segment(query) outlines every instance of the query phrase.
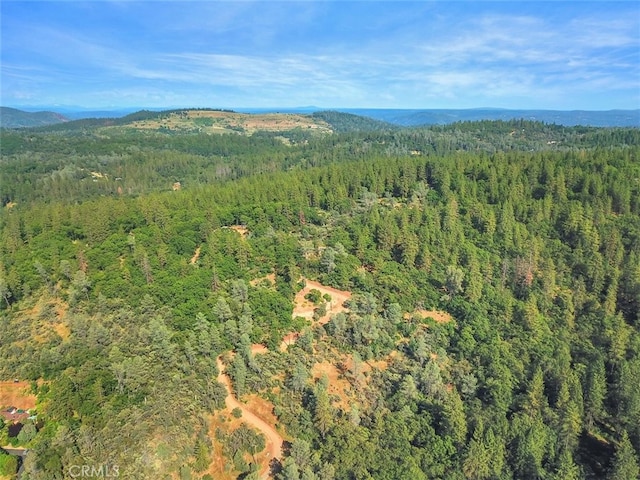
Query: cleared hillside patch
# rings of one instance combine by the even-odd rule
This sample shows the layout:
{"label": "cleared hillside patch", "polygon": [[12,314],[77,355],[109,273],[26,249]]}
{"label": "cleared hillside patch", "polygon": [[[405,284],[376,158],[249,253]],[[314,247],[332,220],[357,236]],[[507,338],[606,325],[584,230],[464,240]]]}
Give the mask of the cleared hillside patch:
{"label": "cleared hillside patch", "polygon": [[9,380],[10,381],[0,381],[0,408],[16,407],[16,408],[25,410],[35,408],[36,404],[36,396],[31,393],[31,388],[29,382]]}

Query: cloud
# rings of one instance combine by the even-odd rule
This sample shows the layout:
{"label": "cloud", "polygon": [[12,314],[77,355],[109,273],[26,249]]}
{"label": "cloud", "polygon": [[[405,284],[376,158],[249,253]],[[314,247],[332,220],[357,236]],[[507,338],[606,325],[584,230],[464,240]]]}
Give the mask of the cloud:
{"label": "cloud", "polygon": [[603,12],[551,3],[539,8],[465,2],[418,4],[400,2],[392,8],[387,3],[264,3],[236,2],[175,3],[123,2],[112,5],[103,22],[100,8],[84,3],[83,13],[92,12],[92,21],[64,24],[65,11],[55,23],[26,17],[3,28],[2,94],[5,98],[17,91],[85,91],[88,99],[107,95],[145,102],[194,101],[205,99],[232,99],[245,106],[268,103],[275,105],[308,104],[421,107],[439,102],[457,106],[477,106],[477,102],[494,102],[498,107],[520,102],[577,102],[577,93],[587,102],[590,96],[628,98],[640,73],[638,21],[624,9]]}

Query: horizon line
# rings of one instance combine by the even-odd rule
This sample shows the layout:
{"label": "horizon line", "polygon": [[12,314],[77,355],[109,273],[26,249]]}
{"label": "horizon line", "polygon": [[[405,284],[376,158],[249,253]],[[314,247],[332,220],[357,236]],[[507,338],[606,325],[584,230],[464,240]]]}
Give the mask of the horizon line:
{"label": "horizon line", "polygon": [[306,110],[327,111],[350,110],[393,110],[416,111],[463,111],[484,110],[507,111],[538,111],[561,112],[631,112],[640,111],[640,107],[625,109],[620,108],[602,109],[589,109],[581,108],[563,109],[520,107],[493,107],[489,106],[473,107],[387,107],[368,106],[364,107],[339,106],[325,107],[312,105],[290,106],[213,106],[164,106],[160,107],[154,106],[93,106],[42,104],[30,105],[15,105],[0,105],[1,108],[26,109],[46,108],[51,109],[65,109],[75,111],[115,111],[130,110],[134,111],[149,110],[153,111],[176,110],[259,110],[275,111],[280,110]]}

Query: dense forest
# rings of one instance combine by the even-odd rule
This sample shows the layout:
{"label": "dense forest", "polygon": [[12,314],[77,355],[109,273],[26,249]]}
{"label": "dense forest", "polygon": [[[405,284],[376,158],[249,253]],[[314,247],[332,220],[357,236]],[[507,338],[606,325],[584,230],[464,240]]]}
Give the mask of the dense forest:
{"label": "dense forest", "polygon": [[[0,422],[0,443],[29,448],[20,478],[34,480],[65,479],[76,465],[117,466],[120,479],[257,479],[268,475],[281,480],[414,479],[632,479],[640,476],[640,129],[568,127],[523,121],[472,122],[426,128],[401,129],[328,111],[320,117],[334,128],[331,134],[302,130],[215,135],[127,129],[126,123],[0,131],[0,380],[26,380],[37,397],[36,414],[12,437],[8,422]],[[246,410],[262,404],[264,418],[284,441],[282,458],[267,458],[268,434],[252,425]],[[0,451],[0,473],[10,478],[18,465]],[[301,292],[313,314],[295,315]],[[230,409],[226,378],[242,408]],[[340,309],[334,299],[339,292],[350,292]]]}

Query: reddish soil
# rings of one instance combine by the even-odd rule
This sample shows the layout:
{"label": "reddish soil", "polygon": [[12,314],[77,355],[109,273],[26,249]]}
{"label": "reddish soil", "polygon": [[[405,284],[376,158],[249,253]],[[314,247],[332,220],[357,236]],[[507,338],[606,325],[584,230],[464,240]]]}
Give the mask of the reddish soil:
{"label": "reddish soil", "polygon": [[250,394],[243,397],[247,409],[248,409],[268,424],[274,426],[278,424],[278,420],[274,413],[274,406],[272,403],[256,394]]}
{"label": "reddish soil", "polygon": [[[239,472],[234,470],[229,459],[224,455],[222,445],[214,440],[212,454],[213,459],[207,471],[215,480],[237,480]],[[230,411],[225,411],[215,414],[210,423],[209,435],[211,439],[215,439],[218,429],[227,434],[229,434],[245,423],[242,417],[238,419],[232,416]],[[255,462],[260,465],[269,464],[270,460],[268,456],[269,452],[266,449],[261,452],[251,455],[245,454],[245,460],[248,462]]]}
{"label": "reddish soil", "polygon": [[351,386],[348,380],[342,377],[342,376],[336,365],[326,360],[315,364],[312,369],[312,377],[317,380],[326,374],[328,381],[328,393],[331,395],[337,395],[340,400],[336,401],[334,405],[346,411],[350,410],[349,401]]}
{"label": "reddish soil", "polygon": [[294,344],[297,340],[299,336],[299,332],[294,332],[288,334],[284,336],[282,341],[279,347],[280,352],[284,352],[287,350],[288,346]]}
{"label": "reddish soil", "polygon": [[[265,479],[269,477],[270,468],[269,464],[272,458],[282,459],[282,447],[284,440],[274,427],[277,423],[277,419],[273,413],[273,405],[257,395],[246,396],[247,404],[240,403],[233,393],[230,379],[224,372],[224,365],[220,357],[216,360],[219,371],[218,381],[224,385],[228,393],[225,402],[227,412],[231,412],[234,408],[239,408],[242,412],[241,420],[264,434],[266,438],[266,454],[257,455],[256,460],[262,464],[261,477]],[[306,287],[296,294],[293,317],[302,316],[311,320],[315,306],[303,297],[313,289],[331,295],[331,301],[327,307],[327,314],[318,321],[320,325],[328,322],[332,314],[345,311],[344,302],[351,297],[351,292],[338,290],[334,288],[325,286],[315,281],[306,281]],[[348,392],[350,385],[346,379],[340,378],[340,374],[336,366],[326,361],[313,366],[313,378],[320,378],[325,372],[329,380],[329,394],[337,395],[340,399],[337,403],[338,407],[348,410]],[[224,468],[224,459],[216,446],[214,453],[214,460],[209,471],[218,479],[222,480],[227,477]],[[279,349],[284,352],[289,345],[297,340],[299,333],[291,332],[284,337]],[[253,344],[251,348],[252,354],[264,354],[268,352],[268,348],[261,344]],[[264,278],[253,280],[250,284],[255,285],[264,280],[268,280],[275,283],[275,276],[271,274]],[[233,229],[243,236],[247,234],[246,228],[241,226],[226,227]],[[215,431],[212,426],[211,439]],[[224,426],[229,429],[229,424]]]}
{"label": "reddish soil", "polygon": [[[227,390],[228,394],[224,401],[229,412],[238,407],[242,412],[242,420],[250,426],[258,430],[265,435],[268,461],[264,462],[261,472],[262,478],[267,479],[269,475],[270,468],[269,463],[272,458],[282,459],[282,448],[284,439],[275,429],[272,425],[259,416],[247,406],[239,402],[232,392],[231,382],[229,377],[224,372],[224,365],[221,359],[217,358],[217,365],[220,372],[217,380],[224,385]],[[264,404],[260,404],[259,411],[265,410]],[[272,417],[271,408],[270,413]]]}
{"label": "reddish soil", "polygon": [[[323,325],[327,323],[334,314],[347,310],[343,303],[351,297],[351,292],[347,291],[343,291],[330,287],[325,286],[315,281],[308,280],[304,279],[306,283],[304,288],[297,293],[294,300],[294,307],[292,317],[302,317],[313,323],[313,315],[316,305],[304,298],[313,289],[317,290],[323,295],[327,294],[331,296],[331,300],[327,306],[327,313],[318,320],[317,324]],[[288,346],[294,343],[300,335],[296,331],[285,335],[279,347],[279,351],[286,351]]]}
{"label": "reddish soil", "polygon": [[256,354],[264,354],[268,353],[268,348],[262,344],[252,344],[251,347],[251,353],[255,355]]}
{"label": "reddish soil", "polygon": [[344,302],[351,298],[351,292],[338,290],[332,287],[325,286],[315,281],[305,280],[306,283],[304,288],[296,294],[294,301],[293,317],[298,316],[311,319],[313,315],[313,310],[317,307],[304,298],[313,289],[317,290],[323,295],[327,294],[331,296],[331,300],[327,306],[327,314],[320,319],[318,323],[322,325],[327,323],[332,315],[347,310],[344,306]]}

